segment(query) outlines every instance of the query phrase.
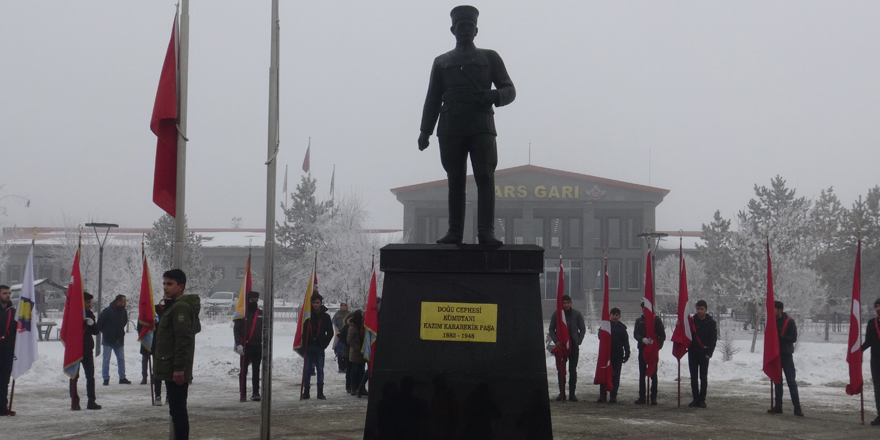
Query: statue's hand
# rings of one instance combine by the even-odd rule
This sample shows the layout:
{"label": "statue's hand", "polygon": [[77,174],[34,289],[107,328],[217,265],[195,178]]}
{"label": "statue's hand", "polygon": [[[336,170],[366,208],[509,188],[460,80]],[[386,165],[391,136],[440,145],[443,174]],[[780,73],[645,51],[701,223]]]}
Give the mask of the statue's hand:
{"label": "statue's hand", "polygon": [[422,151],[426,149],[429,145],[429,140],[430,134],[425,133],[421,133],[418,139],[418,146],[420,151]]}
{"label": "statue's hand", "polygon": [[480,99],[480,104],[483,106],[492,106],[496,101],[498,94],[497,90],[487,90],[482,92],[482,95]]}

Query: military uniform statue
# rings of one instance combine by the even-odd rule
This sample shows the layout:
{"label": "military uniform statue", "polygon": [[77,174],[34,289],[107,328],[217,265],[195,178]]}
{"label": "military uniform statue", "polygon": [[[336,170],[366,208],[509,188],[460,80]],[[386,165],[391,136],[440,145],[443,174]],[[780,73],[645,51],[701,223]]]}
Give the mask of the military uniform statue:
{"label": "military uniform statue", "polygon": [[516,91],[501,58],[495,51],[476,48],[473,41],[478,32],[477,24],[478,10],[471,6],[458,6],[451,11],[452,25],[450,29],[456,39],[455,49],[436,57],[433,64],[422,116],[418,146],[421,151],[427,148],[439,116],[437,131],[442,165],[447,173],[448,183],[448,232],[436,242],[442,244],[460,244],[463,238],[466,198],[467,159],[470,154],[478,196],[478,239],[480,244],[502,244],[494,235],[494,220],[495,194],[494,173],[497,163],[497,152],[493,105],[497,107],[507,105],[515,99]]}

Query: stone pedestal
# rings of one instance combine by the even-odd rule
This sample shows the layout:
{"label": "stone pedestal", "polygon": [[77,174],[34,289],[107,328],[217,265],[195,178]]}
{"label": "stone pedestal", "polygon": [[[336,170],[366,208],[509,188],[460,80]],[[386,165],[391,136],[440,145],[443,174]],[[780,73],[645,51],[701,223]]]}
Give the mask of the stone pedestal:
{"label": "stone pedestal", "polygon": [[543,268],[543,248],[532,245],[515,245],[495,247],[476,245],[390,245],[381,249],[380,268],[385,275],[379,317],[379,328],[363,439],[552,439],[539,281]]}

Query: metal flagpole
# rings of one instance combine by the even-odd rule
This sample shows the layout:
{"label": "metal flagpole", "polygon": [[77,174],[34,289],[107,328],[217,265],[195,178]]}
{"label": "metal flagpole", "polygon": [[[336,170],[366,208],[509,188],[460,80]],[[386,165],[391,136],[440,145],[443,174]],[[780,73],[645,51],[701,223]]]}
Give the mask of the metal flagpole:
{"label": "metal flagpole", "polygon": [[[680,356],[677,360],[678,368],[678,383],[677,387],[678,399],[677,405],[680,409],[681,405],[681,360]],[[681,272],[683,258],[682,253],[683,235],[680,235],[680,251],[679,274],[679,285],[681,285],[681,281],[682,271]],[[679,297],[681,296],[681,292],[679,292]],[[685,325],[683,322],[681,325]]]}
{"label": "metal flagpole", "polygon": [[172,267],[185,270],[184,264],[185,258],[184,252],[185,234],[185,193],[187,130],[187,102],[188,80],[189,24],[189,0],[181,0],[181,9],[178,42],[178,128],[176,184],[175,207],[175,231],[174,244],[172,252]]}
{"label": "metal flagpole", "polygon": [[264,304],[262,368],[263,381],[261,385],[262,390],[261,409],[261,422],[260,439],[265,440],[271,439],[272,363],[272,337],[274,306],[274,266],[275,216],[276,170],[276,159],[280,145],[279,134],[279,46],[280,41],[279,12],[278,0],[272,0],[271,17],[270,64],[269,79],[269,103],[267,164],[266,217],[264,256]]}

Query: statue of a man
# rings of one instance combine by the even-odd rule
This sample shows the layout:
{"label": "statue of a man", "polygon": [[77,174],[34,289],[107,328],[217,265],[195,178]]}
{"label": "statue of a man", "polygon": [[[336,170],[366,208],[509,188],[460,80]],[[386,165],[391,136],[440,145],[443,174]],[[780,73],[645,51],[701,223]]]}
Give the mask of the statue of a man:
{"label": "statue of a man", "polygon": [[437,131],[442,165],[447,173],[448,183],[448,232],[436,242],[442,244],[460,244],[463,238],[466,198],[467,159],[470,154],[478,196],[478,239],[480,244],[502,244],[494,235],[494,218],[495,196],[494,173],[497,163],[496,134],[493,105],[499,107],[511,103],[515,98],[515,89],[501,58],[495,51],[476,48],[473,41],[478,32],[477,24],[478,10],[471,6],[458,6],[451,11],[452,25],[450,29],[457,41],[454,49],[434,59],[422,117],[418,144],[420,151],[427,148],[439,116]]}

